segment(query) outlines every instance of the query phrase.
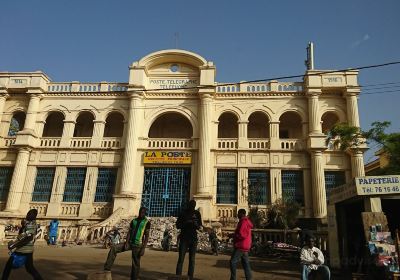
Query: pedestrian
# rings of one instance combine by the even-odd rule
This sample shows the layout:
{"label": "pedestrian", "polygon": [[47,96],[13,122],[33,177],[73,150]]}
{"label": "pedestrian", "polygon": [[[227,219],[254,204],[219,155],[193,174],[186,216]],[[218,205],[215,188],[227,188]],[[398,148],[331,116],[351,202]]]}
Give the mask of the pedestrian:
{"label": "pedestrian", "polygon": [[241,208],[238,212],[239,221],[233,236],[234,248],[230,261],[231,280],[236,280],[236,267],[240,259],[244,270],[246,280],[252,280],[252,275],[248,253],[251,247],[252,240],[251,233],[251,229],[254,227],[250,220],[246,215],[246,210]]}
{"label": "pedestrian", "polygon": [[52,245],[56,245],[57,238],[58,232],[59,221],[57,219],[53,219],[50,223],[49,228],[49,244]]}
{"label": "pedestrian", "polygon": [[150,229],[151,225],[149,221],[146,216],[147,209],[141,206],[138,217],[132,220],[129,228],[125,243],[120,243],[112,246],[109,252],[106,262],[104,266],[104,270],[110,271],[115,259],[117,254],[124,251],[131,250],[132,254],[132,258],[131,279],[137,280],[139,275],[140,269],[140,258],[144,255],[147,244],[149,237]]}
{"label": "pedestrian", "polygon": [[196,204],[195,200],[190,200],[187,207],[179,216],[176,223],[176,227],[180,229],[179,240],[179,249],[178,247],[179,256],[176,269],[176,275],[182,275],[182,268],[186,252],[189,250],[189,262],[188,273],[189,279],[193,279],[195,264],[195,257],[197,246],[198,241],[197,232],[202,226],[202,221],[200,212],[197,210],[195,210]]}
{"label": "pedestrian", "polygon": [[33,264],[33,257],[34,245],[40,226],[36,223],[37,211],[36,209],[32,209],[28,211],[25,220],[21,224],[24,226],[20,229],[19,242],[14,244],[17,249],[11,254],[5,266],[3,271],[2,280],[6,280],[8,279],[12,269],[17,266],[17,262],[24,262],[26,271],[32,275],[33,279],[37,280],[41,280],[42,278],[38,271],[35,268]]}
{"label": "pedestrian", "polygon": [[307,235],[305,239],[306,245],[302,249],[300,255],[300,261],[302,265],[302,271],[301,280],[308,280],[311,273],[312,274],[319,274],[320,278],[319,279],[330,280],[330,271],[328,266],[324,265],[324,258],[323,254],[320,249],[314,246],[315,244],[315,240],[313,236]]}

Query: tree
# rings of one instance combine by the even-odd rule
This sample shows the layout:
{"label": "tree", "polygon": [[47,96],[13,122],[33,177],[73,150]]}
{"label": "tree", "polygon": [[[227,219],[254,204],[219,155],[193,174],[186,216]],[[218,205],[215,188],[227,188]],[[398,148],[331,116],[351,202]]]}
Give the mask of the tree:
{"label": "tree", "polygon": [[290,201],[286,201],[279,199],[274,203],[272,204],[267,213],[268,224],[267,225],[268,228],[281,229],[290,229],[295,227],[298,220],[300,206],[298,203]]}
{"label": "tree", "polygon": [[344,151],[345,150],[358,147],[358,146],[367,142],[370,143],[376,143],[380,149],[387,155],[389,162],[387,166],[378,171],[377,175],[400,174],[400,132],[390,133],[386,133],[385,130],[392,124],[386,120],[383,122],[373,122],[370,129],[366,131],[363,131],[358,127],[351,126],[346,123],[340,123],[336,125],[328,132],[327,143],[333,141],[334,145],[339,145],[340,149]]}

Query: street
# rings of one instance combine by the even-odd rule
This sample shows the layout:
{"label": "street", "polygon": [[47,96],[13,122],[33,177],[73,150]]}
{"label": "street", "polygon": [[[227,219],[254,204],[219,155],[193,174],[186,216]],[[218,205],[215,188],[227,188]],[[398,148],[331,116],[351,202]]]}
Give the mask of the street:
{"label": "street", "polygon": [[[34,254],[35,266],[44,279],[85,279],[89,273],[102,270],[107,256],[108,250],[97,247],[90,246],[50,247],[46,245],[36,245]],[[166,252],[149,249],[147,249],[141,263],[141,279],[166,279],[175,273],[175,268],[178,256],[176,252]],[[251,258],[251,262],[254,279],[299,279],[300,275],[297,264],[283,260],[277,261],[258,258]],[[226,255],[215,256],[197,253],[196,258],[195,279],[216,279],[221,280],[229,278],[229,262],[230,256]],[[112,279],[118,280],[129,279],[130,274],[131,260],[130,252],[124,252],[117,256],[112,272]],[[20,268],[11,272],[10,279],[30,279],[30,275],[26,272],[24,268]],[[8,257],[6,246],[0,246],[0,268],[2,272]],[[238,268],[238,279],[245,279],[242,268]],[[187,269],[188,253],[185,258],[184,273]]]}

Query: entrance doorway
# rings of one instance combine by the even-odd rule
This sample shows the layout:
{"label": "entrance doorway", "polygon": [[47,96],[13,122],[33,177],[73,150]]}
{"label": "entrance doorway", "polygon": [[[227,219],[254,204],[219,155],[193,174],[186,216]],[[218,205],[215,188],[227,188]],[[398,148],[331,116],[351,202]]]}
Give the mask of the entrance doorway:
{"label": "entrance doorway", "polygon": [[381,199],[382,210],[385,214],[387,218],[389,230],[391,231],[393,237],[395,238],[395,234],[396,230],[400,229],[400,220],[399,216],[400,210],[400,206],[399,199]]}
{"label": "entrance doorway", "polygon": [[181,211],[185,206],[185,203],[188,201],[190,189],[190,179],[191,169],[182,167],[149,167],[144,169],[144,177],[142,201],[141,205],[148,209],[148,216],[153,217],[161,217],[178,216]]}

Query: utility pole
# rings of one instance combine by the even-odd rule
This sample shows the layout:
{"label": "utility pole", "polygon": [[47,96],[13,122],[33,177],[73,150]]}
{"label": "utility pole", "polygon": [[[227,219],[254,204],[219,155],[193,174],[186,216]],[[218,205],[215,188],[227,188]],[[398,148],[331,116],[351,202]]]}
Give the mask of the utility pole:
{"label": "utility pole", "polygon": [[306,59],[305,64],[307,68],[307,70],[314,70],[314,47],[313,42],[309,42],[307,48],[306,47],[307,53],[307,61]]}

